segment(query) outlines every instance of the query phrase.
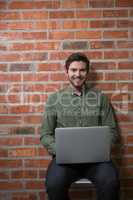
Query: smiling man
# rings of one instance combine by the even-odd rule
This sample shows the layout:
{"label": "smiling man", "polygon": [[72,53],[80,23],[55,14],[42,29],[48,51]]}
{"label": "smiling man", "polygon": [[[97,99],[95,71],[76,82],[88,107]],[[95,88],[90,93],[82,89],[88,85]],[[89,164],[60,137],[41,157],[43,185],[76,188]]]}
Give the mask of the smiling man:
{"label": "smiling man", "polygon": [[88,179],[92,181],[96,188],[97,200],[119,200],[119,181],[118,172],[112,161],[106,162],[91,163],[73,164],[66,164],[60,165],[56,163],[55,140],[55,128],[60,127],[79,127],[102,126],[109,126],[111,131],[112,137],[112,144],[116,141],[118,135],[116,128],[116,124],[113,113],[112,108],[106,96],[99,91],[90,87],[86,82],[87,78],[89,74],[89,60],[84,54],[80,53],[74,53],[68,57],[65,63],[65,68],[66,74],[70,83],[68,87],[50,95],[46,104],[44,119],[42,124],[41,135],[41,140],[42,144],[46,147],[48,151],[52,156],[52,160],[48,168],[46,178],[46,188],[48,195],[49,200],[70,200],[69,193],[69,189],[72,183],[77,180],[83,177]]}

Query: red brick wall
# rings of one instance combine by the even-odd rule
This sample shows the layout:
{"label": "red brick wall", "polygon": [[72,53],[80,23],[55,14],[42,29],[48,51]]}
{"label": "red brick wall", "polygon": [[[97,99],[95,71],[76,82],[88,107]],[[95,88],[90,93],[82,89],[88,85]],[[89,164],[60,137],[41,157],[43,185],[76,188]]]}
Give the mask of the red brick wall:
{"label": "red brick wall", "polygon": [[108,95],[115,109],[121,130],[122,140],[122,146],[117,145],[114,151],[114,157],[120,169],[121,181],[121,196],[122,200],[133,200],[133,136],[132,132],[133,128],[133,70],[133,1],[131,0],[24,0],[1,0],[0,3],[0,114],[0,200],[44,200],[44,187],[43,183],[46,169],[48,165],[50,158],[46,151],[39,142],[39,130],[44,110],[44,104],[49,93],[55,91],[66,83],[66,79],[63,68],[64,60],[71,52],[81,51],[87,54],[91,60],[91,76],[90,81],[94,83]]}

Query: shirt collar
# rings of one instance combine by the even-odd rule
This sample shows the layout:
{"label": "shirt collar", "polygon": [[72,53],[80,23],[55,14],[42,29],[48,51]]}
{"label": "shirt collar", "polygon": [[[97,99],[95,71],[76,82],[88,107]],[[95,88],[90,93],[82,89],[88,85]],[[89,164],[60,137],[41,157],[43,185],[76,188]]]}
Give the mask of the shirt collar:
{"label": "shirt collar", "polygon": [[[70,84],[67,88],[67,89],[70,93],[72,95],[77,95],[75,88],[71,85]],[[87,85],[85,83],[82,88],[81,95],[83,95],[86,91]]]}

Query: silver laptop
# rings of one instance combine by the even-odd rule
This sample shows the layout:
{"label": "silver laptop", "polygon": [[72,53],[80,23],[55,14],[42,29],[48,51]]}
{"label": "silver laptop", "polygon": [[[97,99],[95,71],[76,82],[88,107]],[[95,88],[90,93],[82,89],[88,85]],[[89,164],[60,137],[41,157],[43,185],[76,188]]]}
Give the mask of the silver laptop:
{"label": "silver laptop", "polygon": [[110,160],[111,144],[111,137],[110,128],[107,126],[99,126],[95,127],[76,127],[60,128],[56,128],[55,130],[55,134],[56,154],[56,162],[59,164],[80,163],[86,163],[103,162],[108,161]]}

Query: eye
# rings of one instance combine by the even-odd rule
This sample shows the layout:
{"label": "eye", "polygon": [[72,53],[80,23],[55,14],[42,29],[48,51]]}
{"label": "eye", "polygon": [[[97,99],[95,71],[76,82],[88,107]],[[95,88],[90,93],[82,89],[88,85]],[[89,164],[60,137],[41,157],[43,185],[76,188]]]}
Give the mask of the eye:
{"label": "eye", "polygon": [[81,69],[81,72],[86,72],[86,69]]}
{"label": "eye", "polygon": [[71,70],[72,72],[76,72],[78,70],[73,68]]}

